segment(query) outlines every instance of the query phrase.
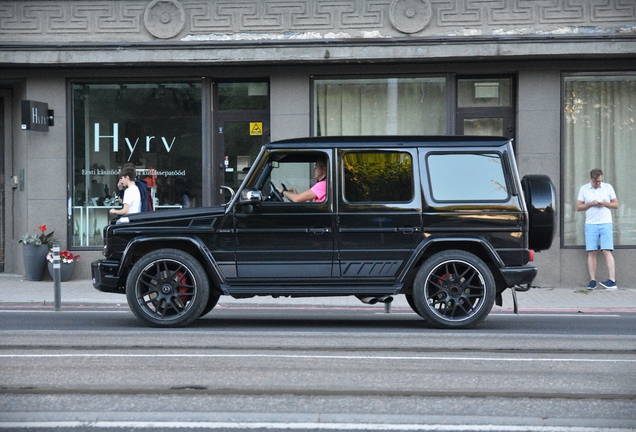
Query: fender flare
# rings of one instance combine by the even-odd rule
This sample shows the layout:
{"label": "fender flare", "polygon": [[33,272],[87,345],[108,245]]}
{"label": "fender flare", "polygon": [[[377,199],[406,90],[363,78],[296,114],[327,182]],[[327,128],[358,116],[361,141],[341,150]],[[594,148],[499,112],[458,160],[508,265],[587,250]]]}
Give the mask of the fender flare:
{"label": "fender flare", "polygon": [[446,236],[444,237],[437,237],[429,238],[418,244],[403,271],[399,279],[400,281],[404,280],[408,272],[414,267],[416,263],[420,261],[425,252],[434,244],[445,243],[464,243],[469,242],[477,244],[483,248],[493,264],[499,269],[505,267],[505,264],[494,248],[485,240],[479,237]]}
{"label": "fender flare", "polygon": [[160,241],[166,244],[160,248],[169,247],[169,243],[177,241],[190,243],[195,247],[204,259],[203,264],[207,273],[211,276],[213,284],[220,289],[225,282],[225,279],[220,269],[213,256],[203,242],[198,237],[182,236],[164,236],[160,237],[150,236],[142,236],[133,238],[127,245],[123,252],[120,262],[118,276],[122,278],[124,270],[129,266],[136,247],[144,243]]}

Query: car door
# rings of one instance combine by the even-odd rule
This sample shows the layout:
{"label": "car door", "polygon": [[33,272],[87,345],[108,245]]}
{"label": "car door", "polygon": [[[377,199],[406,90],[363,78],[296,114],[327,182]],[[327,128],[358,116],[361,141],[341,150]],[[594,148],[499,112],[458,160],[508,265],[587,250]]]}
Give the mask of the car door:
{"label": "car door", "polygon": [[322,203],[310,202],[296,203],[278,199],[272,186],[280,189],[284,186],[302,191],[312,186],[311,182],[314,162],[319,154],[327,157],[327,161],[331,160],[330,152],[285,151],[287,152],[271,152],[261,170],[255,174],[247,186],[261,191],[264,201],[256,205],[239,207],[235,212],[236,254],[238,277],[242,283],[252,281],[259,284],[271,284],[293,279],[293,283],[312,283],[324,279],[331,278],[334,254],[334,221],[332,183],[331,178],[327,178],[327,199]]}
{"label": "car door", "polygon": [[339,150],[338,159],[340,167],[338,172],[342,174],[340,192],[338,198],[338,233],[339,273],[344,278],[357,281],[387,279],[387,283],[394,280],[404,265],[421,233],[422,221],[422,211],[421,196],[414,185],[419,184],[419,176],[414,167],[417,162],[416,151],[412,149],[374,149],[365,151],[355,150]]}

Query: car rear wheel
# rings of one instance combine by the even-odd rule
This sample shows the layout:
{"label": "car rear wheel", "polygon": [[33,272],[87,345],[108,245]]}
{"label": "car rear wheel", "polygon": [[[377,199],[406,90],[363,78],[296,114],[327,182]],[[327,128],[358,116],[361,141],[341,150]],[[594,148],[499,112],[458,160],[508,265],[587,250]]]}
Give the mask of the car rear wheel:
{"label": "car rear wheel", "polygon": [[179,327],[187,325],[199,318],[208,304],[210,292],[208,278],[201,264],[191,255],[177,249],[160,249],[144,256],[133,266],[127,280],[126,290],[127,300],[132,311],[139,319],[152,326],[159,327]]}
{"label": "car rear wheel", "polygon": [[468,328],[476,325],[483,321],[490,312],[494,304],[495,296],[495,281],[489,268],[482,260],[473,254],[460,250],[449,250],[437,253],[424,262],[417,274],[414,283],[413,300],[418,311],[427,321],[440,328]]}
{"label": "car rear wheel", "polygon": [[416,305],[412,294],[405,294],[405,299],[406,297],[407,302],[413,311],[419,315],[423,318],[425,318],[418,310]]}

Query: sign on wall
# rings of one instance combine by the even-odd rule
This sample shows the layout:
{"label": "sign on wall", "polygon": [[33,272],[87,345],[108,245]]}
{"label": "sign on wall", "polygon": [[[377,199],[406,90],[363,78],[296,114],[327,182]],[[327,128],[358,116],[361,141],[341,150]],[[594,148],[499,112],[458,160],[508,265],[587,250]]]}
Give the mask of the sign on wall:
{"label": "sign on wall", "polygon": [[250,135],[254,136],[255,135],[262,135],[263,131],[262,122],[250,122]]}
{"label": "sign on wall", "polygon": [[49,126],[53,126],[53,110],[48,110],[48,103],[26,100],[21,100],[21,112],[22,116],[21,125],[21,130],[28,130],[46,132],[49,130]]}

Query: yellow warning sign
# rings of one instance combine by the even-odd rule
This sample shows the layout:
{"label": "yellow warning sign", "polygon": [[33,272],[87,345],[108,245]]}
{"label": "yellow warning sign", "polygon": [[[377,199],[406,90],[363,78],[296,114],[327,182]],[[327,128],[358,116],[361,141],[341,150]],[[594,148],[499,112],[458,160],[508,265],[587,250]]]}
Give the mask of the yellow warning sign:
{"label": "yellow warning sign", "polygon": [[263,133],[262,122],[250,122],[250,135],[262,135]]}

